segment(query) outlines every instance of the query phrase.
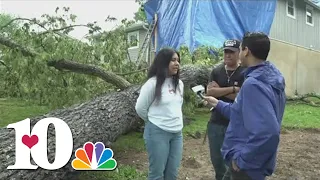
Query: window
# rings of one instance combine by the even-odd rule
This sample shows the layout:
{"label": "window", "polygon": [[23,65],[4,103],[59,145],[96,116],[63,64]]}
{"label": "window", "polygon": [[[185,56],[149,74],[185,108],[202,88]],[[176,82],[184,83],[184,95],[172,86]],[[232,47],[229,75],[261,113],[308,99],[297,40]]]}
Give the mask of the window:
{"label": "window", "polygon": [[295,19],[295,0],[287,0],[287,16],[288,16]]}
{"label": "window", "polygon": [[134,31],[136,32],[132,32],[128,33],[128,40],[129,48],[138,48],[139,46],[139,31]]}
{"label": "window", "polygon": [[306,24],[313,26],[314,25],[313,20],[313,8],[311,6],[307,5],[306,8]]}

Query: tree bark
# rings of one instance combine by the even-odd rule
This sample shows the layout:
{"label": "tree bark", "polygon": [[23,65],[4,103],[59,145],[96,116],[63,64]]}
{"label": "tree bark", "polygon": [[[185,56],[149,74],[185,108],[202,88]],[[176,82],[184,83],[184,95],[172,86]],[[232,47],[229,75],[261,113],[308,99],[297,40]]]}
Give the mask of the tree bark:
{"label": "tree bark", "polygon": [[52,61],[48,61],[47,65],[55,68],[59,70],[70,70],[68,71],[84,74],[91,75],[99,77],[105,81],[110,83],[116,86],[117,88],[124,89],[130,86],[131,86],[130,82],[120,76],[115,74],[115,73],[108,71],[103,71],[102,69],[95,66],[85,64],[81,64],[76,62],[64,60],[60,60],[56,61],[57,60],[50,60]]}
{"label": "tree bark", "polygon": [[17,43],[12,40],[8,39],[4,37],[0,37],[0,44],[19,51],[25,56],[27,56],[34,57],[38,55],[38,53],[33,51],[33,50],[26,48],[28,47],[21,46],[21,45]]}
{"label": "tree bark", "polygon": [[[15,161],[15,134],[14,130],[5,128],[0,128],[0,163],[0,179],[15,180],[44,180],[42,179],[50,180],[75,179],[79,172],[72,169],[71,165],[71,161],[75,158],[74,153],[76,149],[82,147],[88,141],[95,142],[100,141],[109,146],[116,141],[119,136],[127,133],[132,130],[140,127],[144,123],[137,115],[135,111],[135,103],[139,93],[140,85],[131,85],[131,86],[119,92],[115,92],[103,95],[85,103],[76,105],[65,109],[56,110],[44,115],[32,118],[31,118],[31,129],[37,121],[46,117],[56,117],[65,121],[71,129],[73,137],[73,151],[72,156],[66,166],[58,170],[49,171],[39,167],[37,170],[9,170],[5,169],[10,165],[13,165]],[[181,80],[185,83],[185,88],[189,88],[191,83],[202,84],[206,84],[211,68],[207,68],[192,66],[186,66],[181,68]],[[48,158],[49,162],[54,162],[55,146],[55,134],[54,129],[49,125],[48,132]],[[31,161],[33,165],[35,163]]]}

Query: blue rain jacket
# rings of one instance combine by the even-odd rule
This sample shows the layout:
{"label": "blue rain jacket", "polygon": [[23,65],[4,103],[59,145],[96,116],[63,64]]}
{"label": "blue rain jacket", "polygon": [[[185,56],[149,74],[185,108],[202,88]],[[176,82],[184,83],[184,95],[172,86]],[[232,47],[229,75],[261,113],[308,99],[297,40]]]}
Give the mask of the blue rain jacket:
{"label": "blue rain jacket", "polygon": [[276,157],[280,136],[280,130],[286,102],[285,87],[285,82],[284,78],[277,68],[270,61],[266,61],[254,67],[249,67],[244,73],[246,79],[242,87],[233,104],[227,103],[220,100],[215,110],[220,111],[224,116],[229,117],[230,121],[225,137],[222,149],[223,156],[228,165],[231,166],[231,161],[234,160],[240,169],[248,174],[253,180],[264,180],[266,176],[270,176],[274,172],[276,161]]}

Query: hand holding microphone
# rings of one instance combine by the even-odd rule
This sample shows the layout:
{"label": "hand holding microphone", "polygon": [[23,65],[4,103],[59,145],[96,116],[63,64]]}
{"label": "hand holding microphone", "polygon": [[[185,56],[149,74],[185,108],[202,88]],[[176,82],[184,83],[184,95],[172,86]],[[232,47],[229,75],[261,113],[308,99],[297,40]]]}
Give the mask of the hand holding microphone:
{"label": "hand holding microphone", "polygon": [[203,92],[204,94],[205,89],[202,85],[198,85],[194,83],[193,82],[190,86],[190,88],[191,88],[193,92],[195,92],[198,96],[199,97],[202,99],[204,98]]}
{"label": "hand holding microphone", "polygon": [[202,85],[198,85],[194,83],[192,83],[191,86],[190,86],[193,91],[194,92],[203,100],[204,100],[203,102],[205,106],[209,105],[211,107],[210,111],[211,110],[216,107],[217,103],[218,105],[218,100],[216,98],[209,96],[207,96],[203,95],[203,94],[205,90],[205,89]]}
{"label": "hand holding microphone", "polygon": [[205,96],[202,98],[206,101],[204,102],[214,108],[217,106],[219,100],[211,96]]}

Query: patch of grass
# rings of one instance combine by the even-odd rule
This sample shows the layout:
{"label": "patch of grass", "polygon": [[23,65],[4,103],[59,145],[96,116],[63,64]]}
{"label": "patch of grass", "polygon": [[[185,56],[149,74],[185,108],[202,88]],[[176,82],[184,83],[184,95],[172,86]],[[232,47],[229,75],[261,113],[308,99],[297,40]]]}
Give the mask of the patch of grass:
{"label": "patch of grass", "polygon": [[211,112],[206,108],[198,108],[200,109],[196,109],[194,114],[188,117],[189,118],[194,119],[190,124],[184,127],[183,132],[185,135],[188,134],[194,134],[197,132],[201,133],[201,134],[205,133],[207,128],[207,124],[211,115]]}
{"label": "patch of grass", "polygon": [[50,108],[49,108],[45,106],[38,106],[33,104],[33,103],[16,99],[0,99],[0,127],[4,127],[11,123],[17,122],[25,119],[44,114],[50,111]]}
{"label": "patch of grass", "polygon": [[286,107],[283,122],[283,127],[292,128],[320,128],[320,109],[319,107],[315,107],[303,104],[295,103],[291,103],[286,105]]}
{"label": "patch of grass", "polygon": [[[287,103],[282,124],[283,128],[320,128],[320,108],[318,107],[314,107],[309,105],[298,103]],[[190,125],[184,127],[184,133],[187,134],[195,134],[196,132],[205,133],[210,116],[211,115],[207,108],[198,108],[194,114],[194,115],[189,116],[195,121],[192,121]]]}
{"label": "patch of grass", "polygon": [[79,180],[89,180],[87,179],[94,180],[104,180],[108,179],[113,180],[137,180],[146,179],[147,177],[147,172],[141,173],[143,172],[139,172],[133,167],[125,165],[121,166],[120,165],[113,171],[88,171],[81,173]]}
{"label": "patch of grass", "polygon": [[133,151],[131,150],[137,151],[141,151],[145,150],[144,140],[143,137],[143,133],[136,132],[132,132],[125,135],[121,136],[117,139],[117,140],[113,145],[113,150],[116,151]]}

